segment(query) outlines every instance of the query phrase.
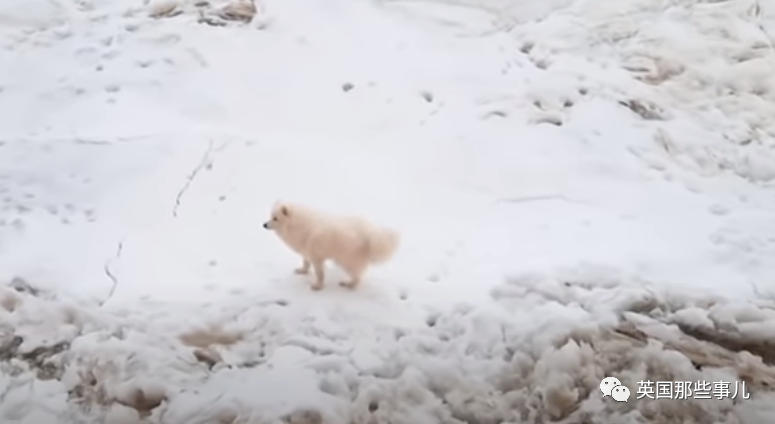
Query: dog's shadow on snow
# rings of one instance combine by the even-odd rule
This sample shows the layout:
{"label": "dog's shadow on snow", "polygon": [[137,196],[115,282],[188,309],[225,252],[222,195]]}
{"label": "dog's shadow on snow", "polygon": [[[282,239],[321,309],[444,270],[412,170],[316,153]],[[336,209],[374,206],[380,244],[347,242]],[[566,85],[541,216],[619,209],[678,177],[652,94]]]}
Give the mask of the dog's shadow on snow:
{"label": "dog's shadow on snow", "polygon": [[406,306],[406,293],[390,279],[379,275],[367,275],[355,289],[340,286],[340,282],[348,280],[346,273],[333,267],[327,267],[324,287],[320,290],[312,290],[311,287],[314,277],[312,273],[308,275],[300,275],[292,273],[272,279],[273,291],[285,299],[294,307],[304,308],[311,307],[317,308],[326,307],[336,310],[346,310],[350,313],[369,315],[381,315],[389,311],[393,312]]}

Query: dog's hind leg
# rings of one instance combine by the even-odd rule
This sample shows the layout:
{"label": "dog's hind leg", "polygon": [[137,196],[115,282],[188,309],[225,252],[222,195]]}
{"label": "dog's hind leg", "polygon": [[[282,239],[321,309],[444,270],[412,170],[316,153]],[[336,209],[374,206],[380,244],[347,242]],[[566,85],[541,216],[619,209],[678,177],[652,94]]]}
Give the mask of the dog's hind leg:
{"label": "dog's hind leg", "polygon": [[343,281],[338,284],[343,287],[351,289],[355,288],[360,284],[362,276],[365,271],[367,266],[363,264],[349,264],[343,267],[346,272],[350,275],[351,279],[350,281]]}
{"label": "dog's hind leg", "polygon": [[324,268],[324,261],[317,260],[313,260],[311,263],[314,270],[315,276],[315,283],[311,286],[312,290],[318,291],[323,288],[324,284],[325,275]]}
{"label": "dog's hind leg", "polygon": [[305,258],[303,258],[303,263],[302,267],[298,268],[297,267],[294,271],[295,273],[301,275],[306,275],[309,273],[310,265],[311,265],[309,261]]}

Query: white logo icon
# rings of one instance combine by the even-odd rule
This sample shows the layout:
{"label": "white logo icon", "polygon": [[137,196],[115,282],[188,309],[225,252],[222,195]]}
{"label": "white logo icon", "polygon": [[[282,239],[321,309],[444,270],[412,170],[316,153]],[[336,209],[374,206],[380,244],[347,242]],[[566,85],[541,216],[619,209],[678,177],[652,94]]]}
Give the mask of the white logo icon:
{"label": "white logo icon", "polygon": [[600,389],[604,397],[608,396],[612,394],[612,389],[617,386],[621,386],[621,381],[614,377],[606,377],[601,381],[600,385]]}
{"label": "white logo icon", "polygon": [[630,396],[630,392],[628,388],[622,385],[617,385],[619,386],[615,386],[611,392],[611,396],[615,401],[620,402],[627,402]]}

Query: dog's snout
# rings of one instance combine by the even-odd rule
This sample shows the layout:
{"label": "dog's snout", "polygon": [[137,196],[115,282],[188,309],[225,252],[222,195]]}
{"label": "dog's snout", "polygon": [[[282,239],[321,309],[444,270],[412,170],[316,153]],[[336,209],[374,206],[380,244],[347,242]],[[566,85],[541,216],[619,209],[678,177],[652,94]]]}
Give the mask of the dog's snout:
{"label": "dog's snout", "polygon": [[269,229],[269,226],[267,222],[266,221],[263,225],[263,228],[268,229]]}

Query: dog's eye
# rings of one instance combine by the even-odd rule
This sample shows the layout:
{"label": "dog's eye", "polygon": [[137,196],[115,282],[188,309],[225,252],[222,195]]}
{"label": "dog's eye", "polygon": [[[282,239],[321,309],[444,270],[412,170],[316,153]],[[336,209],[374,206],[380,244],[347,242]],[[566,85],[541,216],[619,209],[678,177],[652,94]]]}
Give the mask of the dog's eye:
{"label": "dog's eye", "polygon": [[278,221],[278,218],[277,217],[273,217],[272,220],[274,221]]}

